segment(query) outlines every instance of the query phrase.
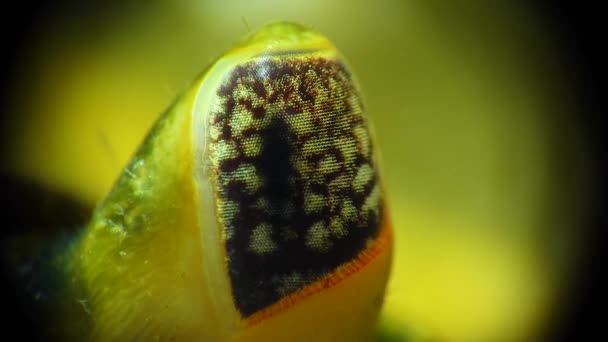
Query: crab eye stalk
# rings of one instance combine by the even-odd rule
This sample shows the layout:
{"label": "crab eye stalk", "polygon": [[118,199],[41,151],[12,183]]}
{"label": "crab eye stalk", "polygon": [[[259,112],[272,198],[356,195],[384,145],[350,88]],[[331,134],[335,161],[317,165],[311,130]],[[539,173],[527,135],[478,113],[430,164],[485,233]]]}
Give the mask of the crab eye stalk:
{"label": "crab eye stalk", "polygon": [[367,116],[355,78],[337,50],[323,35],[295,24],[275,23],[262,28],[216,60],[160,119],[95,214],[77,246],[72,249],[69,271],[76,279],[70,293],[86,300],[89,332],[93,339],[146,338],[227,341],[308,340],[325,341],[369,339],[381,305],[391,261],[391,233],[377,162],[377,154],[370,133]]}

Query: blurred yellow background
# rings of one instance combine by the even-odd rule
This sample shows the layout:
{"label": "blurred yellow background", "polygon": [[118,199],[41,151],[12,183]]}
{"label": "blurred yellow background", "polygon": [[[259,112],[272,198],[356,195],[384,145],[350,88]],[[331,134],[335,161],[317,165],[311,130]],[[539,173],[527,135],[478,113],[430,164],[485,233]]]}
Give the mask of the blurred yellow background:
{"label": "blurred yellow background", "polygon": [[[102,198],[157,116],[215,58],[244,35],[270,21],[289,20],[313,27],[328,36],[349,60],[361,84],[382,157],[384,178],[396,234],[395,260],[382,319],[385,340],[400,340],[406,336],[444,341],[535,341],[547,328],[560,303],[578,253],[577,216],[584,197],[585,158],[576,124],[567,117],[573,110],[553,34],[543,23],[542,14],[516,2],[397,0],[376,1],[209,1],[171,1],[129,2],[82,12],[75,10],[50,16],[39,24],[24,57],[11,114],[19,119],[3,133],[11,135],[10,153],[2,167],[93,204]],[[564,172],[569,165],[577,165],[578,169]]]}

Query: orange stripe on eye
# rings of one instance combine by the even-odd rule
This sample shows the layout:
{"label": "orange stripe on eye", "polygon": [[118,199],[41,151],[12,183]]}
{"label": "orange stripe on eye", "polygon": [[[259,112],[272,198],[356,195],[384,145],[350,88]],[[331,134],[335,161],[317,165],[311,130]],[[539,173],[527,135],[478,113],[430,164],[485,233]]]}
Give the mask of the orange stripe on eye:
{"label": "orange stripe on eye", "polygon": [[322,278],[299,290],[282,298],[277,302],[253,314],[244,320],[246,326],[250,326],[255,325],[285,310],[299,302],[313,295],[338,284],[343,280],[361,270],[391,245],[392,233],[390,223],[386,214],[385,216],[384,223],[378,236],[373,243],[358,254],[354,259],[339,266],[332,272]]}

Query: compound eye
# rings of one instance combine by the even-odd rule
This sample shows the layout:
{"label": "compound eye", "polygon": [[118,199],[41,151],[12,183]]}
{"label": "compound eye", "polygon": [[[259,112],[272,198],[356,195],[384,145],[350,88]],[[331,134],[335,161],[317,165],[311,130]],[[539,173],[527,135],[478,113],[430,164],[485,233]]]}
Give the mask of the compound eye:
{"label": "compound eye", "polygon": [[[242,317],[252,323],[263,320],[326,288],[332,287],[362,268],[389,245],[381,187],[364,107],[356,84],[347,66],[334,48],[320,47],[310,42],[317,38],[307,30],[296,34],[291,32],[284,47],[277,43],[286,36],[273,37],[274,45],[264,45],[261,51],[244,50],[231,56],[234,62],[217,77],[216,88],[209,100],[206,128],[206,151],[203,157],[213,190],[218,225],[224,246],[225,258],[235,306]],[[263,30],[260,39],[268,39]],[[253,38],[254,47],[260,43]]]}

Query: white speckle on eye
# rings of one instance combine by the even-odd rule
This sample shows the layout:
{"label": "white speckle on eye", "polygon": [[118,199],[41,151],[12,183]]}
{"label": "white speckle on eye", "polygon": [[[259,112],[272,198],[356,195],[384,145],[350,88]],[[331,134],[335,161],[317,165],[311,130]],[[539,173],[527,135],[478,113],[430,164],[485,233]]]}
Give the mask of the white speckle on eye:
{"label": "white speckle on eye", "polygon": [[336,193],[351,186],[352,176],[348,174],[344,173],[342,173],[337,177],[330,182],[329,185],[329,189],[331,193]]}
{"label": "white speckle on eye", "polygon": [[353,180],[353,187],[355,191],[359,192],[363,191],[365,186],[373,179],[373,170],[369,164],[364,164],[357,170],[357,174]]}
{"label": "white speckle on eye", "polygon": [[357,149],[356,142],[353,138],[349,136],[350,137],[343,137],[336,139],[333,144],[339,149],[344,159],[344,165],[351,165],[355,164],[355,160],[357,155]]}
{"label": "white speckle on eye", "polygon": [[247,137],[242,140],[243,152],[245,156],[249,157],[253,157],[257,156],[261,153],[262,145],[262,137],[259,135],[254,135]]}
{"label": "white speckle on eye", "polygon": [[349,221],[356,221],[357,219],[357,210],[353,203],[350,199],[345,199],[342,203],[341,211],[341,215],[344,220],[348,222]]}
{"label": "white speckle on eye", "polygon": [[311,138],[304,143],[301,149],[301,152],[304,157],[306,157],[318,154],[325,152],[328,148],[329,144],[328,142],[321,139],[315,138]]}
{"label": "white speckle on eye", "polygon": [[306,175],[310,174],[314,171],[313,167],[306,158],[292,158],[292,162],[294,166],[294,168],[300,172],[300,174]]}
{"label": "white speckle on eye", "polygon": [[233,137],[240,137],[243,131],[249,128],[253,128],[255,126],[260,124],[260,120],[253,117],[253,113],[245,106],[239,103],[238,100],[248,100],[252,102],[257,96],[252,90],[241,84],[239,84],[234,90],[236,104],[232,111],[229,123]]}
{"label": "white speckle on eye", "polygon": [[292,273],[278,277],[273,277],[273,282],[278,283],[277,292],[282,296],[287,295],[297,290],[301,287],[305,280],[301,273],[294,271]]}
{"label": "white speckle on eye", "polygon": [[234,171],[225,173],[223,177],[223,181],[226,185],[232,181],[239,181],[244,183],[247,192],[251,194],[261,187],[262,183],[260,178],[257,173],[256,167],[252,164],[248,163],[242,163]]}
{"label": "white speckle on eye", "polygon": [[309,112],[303,111],[304,112],[292,114],[287,121],[292,131],[298,134],[306,133],[311,131],[311,127],[315,127],[312,123],[312,116]]}
{"label": "white speckle on eye", "polygon": [[268,78],[269,68],[267,64],[268,58],[264,58],[259,61],[259,65],[261,65],[257,68],[256,69],[256,74],[257,78],[261,79]]}
{"label": "white speckle on eye", "polygon": [[341,165],[336,159],[334,155],[329,154],[324,157],[319,163],[318,167],[319,171],[325,173],[323,174],[327,174],[335,172],[339,170],[341,166]]}
{"label": "white speckle on eye", "polygon": [[361,215],[367,215],[371,210],[377,217],[379,214],[380,191],[380,190],[378,185],[375,185],[370,193],[366,198],[362,206]]}
{"label": "white speckle on eye", "polygon": [[222,127],[219,125],[210,125],[209,130],[210,139],[213,141],[217,141],[222,133]]}
{"label": "white speckle on eye", "polygon": [[214,145],[215,153],[215,158],[211,158],[215,168],[217,168],[222,160],[233,158],[238,156],[238,152],[237,148],[234,143],[229,141],[221,140]]}
{"label": "white speckle on eye", "polygon": [[252,92],[249,86],[240,83],[238,84],[237,84],[233,91],[233,98],[237,99],[250,99],[252,94]]}
{"label": "white speckle on eye", "polygon": [[232,220],[238,210],[238,204],[235,202],[230,200],[226,200],[223,204],[221,209],[223,214],[224,222],[223,221],[224,228],[223,230],[224,238],[226,241],[231,239],[233,237],[234,233],[233,223]]}
{"label": "white speckle on eye", "polygon": [[272,229],[270,225],[266,223],[262,223],[255,227],[252,232],[250,241],[249,245],[249,249],[256,254],[261,255],[267,254],[272,252],[277,249],[276,244],[271,237]]}
{"label": "white speckle on eye", "polygon": [[322,210],[325,205],[326,200],[324,196],[319,194],[314,193],[309,190],[305,193],[304,200],[304,208],[306,213],[308,214]]}
{"label": "white speckle on eye", "polygon": [[321,252],[325,252],[331,248],[332,244],[333,243],[329,240],[330,232],[321,220],[312,225],[308,230],[306,240],[306,246],[315,251]]}
{"label": "white speckle on eye", "polygon": [[370,153],[369,137],[366,130],[363,126],[358,126],[353,129],[353,130],[357,143],[357,147],[361,155],[368,156]]}
{"label": "white speckle on eye", "polygon": [[329,228],[331,232],[334,236],[338,238],[342,238],[348,235],[348,231],[345,226],[343,220],[338,217],[333,217],[331,220]]}
{"label": "white speckle on eye", "polygon": [[226,103],[226,98],[222,97],[217,97],[211,108],[211,112],[214,113],[222,112]]}

